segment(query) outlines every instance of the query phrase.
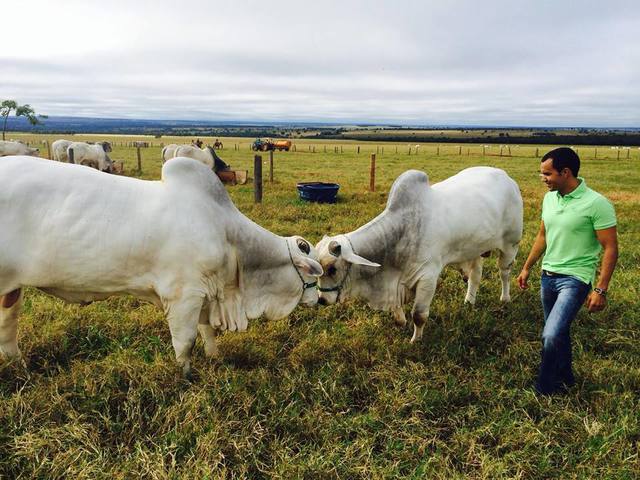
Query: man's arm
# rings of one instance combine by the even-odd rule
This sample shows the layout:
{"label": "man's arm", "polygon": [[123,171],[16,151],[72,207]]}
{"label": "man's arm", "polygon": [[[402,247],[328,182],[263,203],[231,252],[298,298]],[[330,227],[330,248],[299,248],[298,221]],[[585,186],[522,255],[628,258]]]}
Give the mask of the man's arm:
{"label": "man's arm", "polygon": [[546,233],[544,223],[545,222],[541,221],[540,227],[528,257],[520,273],[517,278],[518,284],[521,289],[526,289],[529,287],[528,282],[531,267],[534,265],[546,250]]}
{"label": "man's arm", "polygon": [[[615,226],[610,228],[595,231],[597,238],[604,250],[601,263],[600,274],[595,286],[606,291],[608,287],[617,262],[618,254],[617,229]],[[597,293],[593,290],[587,298],[586,305],[590,312],[596,312],[602,310],[606,305],[606,296]]]}

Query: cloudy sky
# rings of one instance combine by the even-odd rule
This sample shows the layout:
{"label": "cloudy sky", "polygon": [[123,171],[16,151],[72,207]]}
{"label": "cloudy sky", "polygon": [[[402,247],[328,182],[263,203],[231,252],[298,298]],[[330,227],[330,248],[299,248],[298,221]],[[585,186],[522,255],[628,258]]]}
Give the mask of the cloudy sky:
{"label": "cloudy sky", "polygon": [[309,121],[425,124],[573,126],[640,126],[640,1],[409,0],[379,1],[326,0],[216,1],[192,0],[169,1],[91,0],[9,0],[2,5],[2,47],[0,51],[0,99],[9,98],[34,106],[38,114],[161,119],[276,121]]}

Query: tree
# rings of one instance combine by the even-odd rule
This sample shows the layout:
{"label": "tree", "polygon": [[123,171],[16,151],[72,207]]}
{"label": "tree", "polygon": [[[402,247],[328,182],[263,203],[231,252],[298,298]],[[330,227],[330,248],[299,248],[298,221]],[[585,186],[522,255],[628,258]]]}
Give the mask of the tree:
{"label": "tree", "polygon": [[15,111],[15,117],[23,116],[27,118],[31,125],[35,125],[43,123],[39,120],[49,118],[45,115],[37,115],[32,107],[28,104],[20,105],[14,100],[3,100],[0,106],[0,115],[4,118],[3,122],[2,139],[5,140],[5,135],[8,117],[12,111]]}

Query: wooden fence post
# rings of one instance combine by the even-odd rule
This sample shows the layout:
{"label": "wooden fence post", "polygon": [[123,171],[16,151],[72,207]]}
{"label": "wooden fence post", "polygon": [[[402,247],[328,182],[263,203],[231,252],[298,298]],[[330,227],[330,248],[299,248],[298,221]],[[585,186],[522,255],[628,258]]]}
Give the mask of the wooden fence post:
{"label": "wooden fence post", "polygon": [[48,157],[49,159],[53,159],[51,154],[51,150],[49,140],[45,140],[46,145],[47,147],[48,153]]}
{"label": "wooden fence post", "polygon": [[461,157],[462,153],[462,146],[459,146],[459,153],[458,153]]}
{"label": "wooden fence post", "polygon": [[617,152],[617,160],[620,160],[620,149],[618,149]]}
{"label": "wooden fence post", "polygon": [[137,154],[138,173],[139,174],[143,173],[142,172],[142,167],[141,156],[140,147],[138,146],[137,148],[136,146]]}
{"label": "wooden fence post", "polygon": [[440,148],[438,145],[437,148],[436,154],[438,157],[440,152]]}
{"label": "wooden fence post", "polygon": [[595,148],[594,157],[596,160],[597,158],[597,148]]}
{"label": "wooden fence post", "polygon": [[263,189],[262,180],[262,157],[259,155],[255,155],[254,158],[254,203],[262,203],[262,193]]}
{"label": "wooden fence post", "polygon": [[375,166],[376,158],[376,154],[371,153],[370,174],[370,191],[373,192],[375,191],[375,174],[376,164]]}
{"label": "wooden fence post", "polygon": [[398,148],[396,144],[395,151],[396,155],[398,152]]}
{"label": "wooden fence post", "polygon": [[381,149],[381,155],[385,154],[384,153],[384,146],[382,146]]}
{"label": "wooden fence post", "polygon": [[340,148],[340,152],[342,155],[343,151],[343,147],[341,144]]}
{"label": "wooden fence post", "polygon": [[360,154],[360,146],[357,146],[357,154]]}
{"label": "wooden fence post", "polygon": [[536,147],[535,157],[537,158],[539,155],[539,149],[540,148]]}
{"label": "wooden fence post", "polygon": [[270,153],[270,169],[269,178],[271,183],[273,183],[273,169],[274,171],[273,164],[273,159],[274,153],[272,149],[269,153]]}

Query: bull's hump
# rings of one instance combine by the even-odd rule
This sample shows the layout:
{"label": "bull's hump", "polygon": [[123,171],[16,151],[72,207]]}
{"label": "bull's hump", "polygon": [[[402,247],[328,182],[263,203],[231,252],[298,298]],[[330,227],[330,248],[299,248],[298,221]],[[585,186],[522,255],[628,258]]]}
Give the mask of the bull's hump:
{"label": "bull's hump", "polygon": [[180,189],[187,188],[200,190],[206,195],[211,195],[219,203],[232,203],[225,188],[214,172],[210,168],[198,161],[187,157],[177,157],[169,160],[165,163],[162,169],[162,181],[170,186],[175,186]]}
{"label": "bull's hump", "polygon": [[416,170],[408,170],[400,175],[393,184],[390,191],[387,206],[388,209],[397,209],[414,205],[417,197],[429,187],[429,182],[428,175],[424,172]]}

